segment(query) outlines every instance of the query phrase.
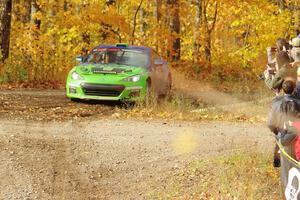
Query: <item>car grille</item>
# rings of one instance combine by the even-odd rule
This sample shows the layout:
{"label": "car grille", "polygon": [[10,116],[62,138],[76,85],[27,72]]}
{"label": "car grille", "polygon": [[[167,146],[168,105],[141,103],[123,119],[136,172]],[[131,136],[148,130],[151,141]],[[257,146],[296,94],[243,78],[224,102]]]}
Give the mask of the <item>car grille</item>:
{"label": "car grille", "polygon": [[123,91],[125,88],[125,86],[121,85],[110,85],[96,84],[92,84],[85,83],[81,84],[82,89],[85,95],[94,96],[101,96],[112,97],[116,97],[120,95]]}

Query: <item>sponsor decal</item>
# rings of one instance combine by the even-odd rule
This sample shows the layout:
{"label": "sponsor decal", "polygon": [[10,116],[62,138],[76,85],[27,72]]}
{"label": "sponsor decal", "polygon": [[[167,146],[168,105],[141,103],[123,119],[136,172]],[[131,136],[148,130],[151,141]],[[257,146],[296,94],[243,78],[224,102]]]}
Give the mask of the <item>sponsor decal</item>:
{"label": "sponsor decal", "polygon": [[92,51],[94,52],[118,52],[123,50],[119,48],[118,48],[97,48]]}
{"label": "sponsor decal", "polygon": [[298,196],[300,192],[300,173],[298,169],[294,167],[290,169],[288,175],[288,182],[285,190],[285,194],[286,200],[298,200]]}

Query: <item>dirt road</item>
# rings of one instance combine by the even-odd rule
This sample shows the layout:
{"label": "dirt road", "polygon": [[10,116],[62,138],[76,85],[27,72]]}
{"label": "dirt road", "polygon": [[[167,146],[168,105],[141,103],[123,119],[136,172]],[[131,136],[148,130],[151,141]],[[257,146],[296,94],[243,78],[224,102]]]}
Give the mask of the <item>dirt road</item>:
{"label": "dirt road", "polygon": [[65,99],[62,91],[48,92],[33,92],[10,91],[5,92],[1,91],[0,97],[0,199],[151,199],[151,195],[165,187],[167,177],[171,177],[179,170],[191,162],[203,158],[211,158],[230,154],[234,149],[260,149],[264,151],[270,151],[273,144],[273,138],[264,124],[217,122],[201,122],[126,120],[116,120],[106,117],[114,114],[117,105],[101,104],[80,104],[72,103]]}
{"label": "dirt road", "polygon": [[2,118],[11,120],[15,119],[20,120],[43,121],[62,121],[71,120],[79,118],[83,120],[86,118],[90,119],[94,117],[99,118],[103,117],[110,116],[117,110],[115,109],[123,105],[110,102],[99,102],[91,101],[83,103],[75,103],[66,98],[64,90],[4,90],[0,91],[0,119]]}

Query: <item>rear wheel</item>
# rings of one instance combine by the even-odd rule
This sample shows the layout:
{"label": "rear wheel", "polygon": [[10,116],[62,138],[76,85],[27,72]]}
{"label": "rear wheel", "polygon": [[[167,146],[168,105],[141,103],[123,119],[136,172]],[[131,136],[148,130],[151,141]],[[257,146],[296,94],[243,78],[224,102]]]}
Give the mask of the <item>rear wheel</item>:
{"label": "rear wheel", "polygon": [[169,74],[168,79],[169,83],[168,81],[169,85],[169,92],[172,88],[172,78],[171,74]]}
{"label": "rear wheel", "polygon": [[163,94],[161,95],[159,96],[163,98],[164,98],[168,97],[171,91],[172,87],[172,80],[170,74],[167,81],[167,82],[165,86],[165,89]]}
{"label": "rear wheel", "polygon": [[172,79],[170,74],[168,77],[167,89],[166,94],[167,95],[169,95],[171,91],[172,87]]}
{"label": "rear wheel", "polygon": [[149,105],[150,104],[152,99],[153,99],[153,90],[152,86],[151,81],[149,78],[147,81],[146,88],[146,92],[145,96],[144,101],[146,104],[147,105]]}

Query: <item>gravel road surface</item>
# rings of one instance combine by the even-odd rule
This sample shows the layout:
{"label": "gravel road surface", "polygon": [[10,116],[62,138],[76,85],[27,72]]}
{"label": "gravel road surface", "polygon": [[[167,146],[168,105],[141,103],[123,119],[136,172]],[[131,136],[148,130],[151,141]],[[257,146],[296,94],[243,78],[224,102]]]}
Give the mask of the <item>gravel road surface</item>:
{"label": "gravel road surface", "polygon": [[238,149],[244,150],[259,149],[270,153],[274,141],[272,135],[262,123],[199,122],[140,120],[123,120],[112,117],[118,107],[123,106],[119,104],[98,102],[74,103],[65,98],[63,90],[40,91],[36,90],[1,90],[0,95],[0,199],[59,199],[151,199],[151,195],[158,191],[163,191],[167,184],[168,177],[172,177],[191,162],[204,158],[212,159],[216,156],[222,156],[227,155]]}

